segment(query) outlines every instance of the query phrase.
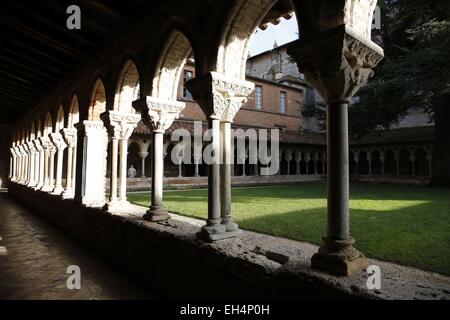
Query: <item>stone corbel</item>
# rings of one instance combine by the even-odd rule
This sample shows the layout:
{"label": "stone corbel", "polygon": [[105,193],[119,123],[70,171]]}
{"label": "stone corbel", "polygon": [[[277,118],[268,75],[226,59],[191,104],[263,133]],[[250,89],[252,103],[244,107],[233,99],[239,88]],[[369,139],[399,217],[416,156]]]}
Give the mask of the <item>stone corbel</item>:
{"label": "stone corbel", "polygon": [[67,146],[67,145],[64,140],[62,135],[59,133],[52,133],[49,135],[50,139],[50,140],[57,151],[62,150],[64,150]]}

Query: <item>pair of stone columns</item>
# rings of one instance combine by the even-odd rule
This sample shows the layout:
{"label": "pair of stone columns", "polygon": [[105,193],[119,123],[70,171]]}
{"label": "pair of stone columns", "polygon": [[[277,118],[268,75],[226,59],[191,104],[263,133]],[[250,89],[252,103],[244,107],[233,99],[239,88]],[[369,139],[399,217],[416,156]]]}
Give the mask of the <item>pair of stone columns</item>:
{"label": "pair of stone columns", "polygon": [[74,197],[75,184],[76,178],[75,179],[76,171],[76,161],[77,139],[77,130],[74,128],[65,128],[60,131],[65,143],[67,148],[67,153],[66,176],[66,186],[62,194],[62,199],[73,199]]}
{"label": "pair of stone columns", "polygon": [[131,136],[141,117],[139,114],[126,113],[118,111],[108,111],[102,115],[102,119],[109,130],[111,138],[111,167],[110,190],[110,194],[109,201],[104,208],[110,212],[124,211],[131,206],[127,199],[126,194],[127,172],[128,141]]}
{"label": "pair of stone columns", "polygon": [[166,100],[154,97],[146,97],[146,99],[141,99],[133,102],[133,107],[141,114],[141,118],[145,125],[149,127],[152,131],[152,154],[151,161],[152,181],[151,204],[149,209],[143,218],[149,221],[155,221],[168,220],[170,216],[164,207],[163,202],[163,189],[164,167],[164,133],[172,124],[174,120],[178,118],[181,111],[185,108],[185,104],[181,102]]}
{"label": "pair of stone columns", "polygon": [[241,232],[236,224],[232,221],[231,208],[231,165],[233,157],[231,146],[231,124],[238,110],[245,104],[247,97],[254,89],[254,83],[241,80],[229,78],[217,72],[210,72],[189,81],[186,85],[208,118],[208,123],[211,139],[210,147],[211,153],[211,160],[208,166],[208,216],[206,224],[197,235],[208,242],[236,236]]}
{"label": "pair of stone columns", "polygon": [[313,267],[343,275],[347,275],[357,270],[361,270],[368,265],[362,254],[353,247],[354,239],[350,236],[349,219],[349,152],[348,129],[348,105],[354,95],[359,89],[373,74],[372,70],[384,56],[381,48],[344,25],[322,32],[293,43],[288,47],[288,54],[295,59],[300,70],[305,76],[307,80],[319,93],[327,104],[327,184],[328,205],[327,234],[323,239],[324,243],[312,258],[311,263]]}

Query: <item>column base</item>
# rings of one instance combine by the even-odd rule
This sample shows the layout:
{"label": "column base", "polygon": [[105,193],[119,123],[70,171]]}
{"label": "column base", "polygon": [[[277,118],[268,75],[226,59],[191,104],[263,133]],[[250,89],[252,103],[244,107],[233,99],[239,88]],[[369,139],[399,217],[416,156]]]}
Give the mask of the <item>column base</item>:
{"label": "column base", "polygon": [[150,206],[150,208],[143,217],[145,220],[153,222],[162,221],[170,219],[171,217],[166,209],[162,206]]}
{"label": "column base", "polygon": [[46,192],[52,192],[54,188],[53,186],[45,185],[41,188],[41,191]]}
{"label": "column base", "polygon": [[55,187],[52,193],[52,195],[58,195],[58,196],[62,194],[64,191],[65,190],[61,187]]}
{"label": "column base", "polygon": [[33,189],[36,191],[41,190],[43,187],[43,185],[41,184],[37,184]]}
{"label": "column base", "polygon": [[73,199],[75,195],[75,192],[72,190],[65,190],[61,195],[62,199]]}
{"label": "column base", "polygon": [[324,237],[323,240],[325,244],[319,248],[319,250],[311,259],[311,264],[312,268],[319,269],[334,274],[344,276],[348,276],[356,272],[361,271],[368,266],[368,262],[362,253],[353,247],[354,239],[352,238],[345,240],[335,240]]}
{"label": "column base", "polygon": [[207,224],[201,228],[200,232],[197,233],[197,238],[209,242],[221,240],[235,237],[241,234],[243,232],[237,226],[233,226],[229,225],[229,227],[235,227],[227,231],[227,226],[223,224],[215,224],[209,225]]}
{"label": "column base", "polygon": [[132,208],[132,204],[127,201],[126,200],[122,201],[118,199],[109,202],[104,205],[103,209],[111,213],[125,213],[131,210]]}

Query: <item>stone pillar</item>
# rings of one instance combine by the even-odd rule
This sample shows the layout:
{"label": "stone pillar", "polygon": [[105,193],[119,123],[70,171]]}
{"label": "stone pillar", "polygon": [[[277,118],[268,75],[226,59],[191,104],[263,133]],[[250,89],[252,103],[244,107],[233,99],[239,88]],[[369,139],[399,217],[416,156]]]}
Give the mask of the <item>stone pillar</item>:
{"label": "stone pillar", "polygon": [[301,152],[299,153],[297,152],[295,157],[296,165],[296,175],[301,175],[300,164],[302,160],[302,156]]}
{"label": "stone pillar", "polygon": [[232,122],[239,109],[245,104],[247,97],[254,89],[254,84],[249,82],[230,78],[216,72],[209,72],[192,80],[187,83],[188,88],[208,118],[209,128],[212,133],[211,154],[213,159],[208,165],[208,217],[206,225],[199,232],[198,237],[207,241],[213,241],[236,236],[240,233],[238,226],[232,221],[231,206],[231,170],[232,156],[230,131]]}
{"label": "stone pillar", "polygon": [[133,106],[141,115],[142,121],[153,131],[152,156],[152,182],[151,205],[144,218],[149,221],[155,221],[168,220],[170,216],[164,207],[163,202],[163,189],[164,167],[164,133],[172,124],[174,120],[178,118],[181,111],[185,108],[185,104],[181,102],[164,100],[153,97],[149,97],[133,102]]}
{"label": "stone pillar", "polygon": [[62,194],[64,190],[62,185],[62,181],[63,161],[64,151],[67,146],[67,145],[64,140],[62,135],[58,132],[59,133],[51,133],[50,138],[54,146],[55,146],[57,155],[56,176],[55,186],[53,190],[52,194],[58,195],[62,195]]}
{"label": "stone pillar", "polygon": [[37,155],[36,157],[38,160],[36,170],[37,175],[36,178],[36,185],[35,190],[41,190],[44,184],[44,168],[45,162],[44,157],[45,159],[45,153],[41,140],[41,138],[37,138],[34,142],[37,151]]}
{"label": "stone pillar", "polygon": [[111,212],[126,211],[130,206],[126,196],[127,170],[128,141],[130,137],[141,118],[139,114],[121,112],[119,111],[107,111],[101,115],[101,117],[109,131],[111,138],[112,147],[111,150],[111,167],[110,190],[110,197],[105,209]]}
{"label": "stone pillar", "polygon": [[372,160],[370,151],[367,151],[367,155],[368,167],[368,174],[369,176],[372,175]]}
{"label": "stone pillar", "polygon": [[193,154],[194,167],[195,171],[194,175],[195,177],[199,177],[200,176],[199,173],[199,163],[201,159],[202,155],[200,154]]}
{"label": "stone pillar", "polygon": [[314,175],[318,175],[318,163],[319,157],[318,153],[314,153],[313,155],[314,169]]}
{"label": "stone pillar", "polygon": [[305,75],[306,79],[319,93],[327,104],[327,174],[327,190],[328,204],[327,235],[323,238],[324,243],[312,258],[311,263],[312,267],[343,275],[348,275],[367,266],[367,262],[362,254],[353,247],[354,239],[350,236],[349,221],[349,156],[348,133],[348,105],[352,97],[358,90],[373,74],[372,70],[383,57],[383,50],[370,41],[370,36],[362,36],[343,25],[292,43],[288,48],[288,52],[296,61],[300,71]]}
{"label": "stone pillar", "polygon": [[381,169],[381,175],[385,175],[385,158],[383,154],[382,155],[380,151],[380,155]]}
{"label": "stone pillar", "polygon": [[36,149],[33,142],[29,141],[31,142],[27,142],[29,153],[29,169],[28,182],[27,186],[31,187],[35,187],[36,186],[35,175],[35,169],[36,171],[35,163],[36,153]]}
{"label": "stone pillar", "polygon": [[147,157],[149,153],[147,152],[142,152],[139,154],[141,158],[141,168],[142,172],[141,174],[141,178],[146,178],[145,173],[146,168],[145,167],[145,163],[146,157]]}
{"label": "stone pillar", "polygon": [[74,128],[64,128],[60,132],[67,146],[67,153],[66,176],[66,185],[64,190],[62,194],[63,199],[74,199],[75,189],[76,155],[77,134],[77,130]]}
{"label": "stone pillar", "polygon": [[20,178],[19,183],[21,184],[25,184],[26,178],[26,153],[25,146],[26,145],[22,144],[19,146],[20,156]]}
{"label": "stone pillar", "polygon": [[15,182],[16,176],[16,164],[17,156],[15,152],[14,147],[11,147],[10,150],[11,156],[10,167],[10,171],[9,180],[13,182]]}
{"label": "stone pillar", "polygon": [[55,186],[55,161],[56,147],[52,144],[54,143],[50,142],[51,144],[49,148],[49,155],[50,153],[49,160],[49,179],[48,190],[44,190],[50,192],[51,192],[54,190]]}
{"label": "stone pillar", "polygon": [[43,184],[40,190],[43,191],[47,192],[51,191],[50,182],[50,149],[52,145],[52,144],[48,137],[44,136],[39,138],[40,139],[40,143],[42,146],[43,152],[42,150],[43,156]]}
{"label": "stone pillar", "polygon": [[77,152],[76,167],[75,194],[74,198],[76,202],[89,207],[103,207],[105,203],[105,185],[107,149],[107,144],[108,138],[106,129],[101,121],[81,121],[75,125],[77,132]]}
{"label": "stone pillar", "polygon": [[306,169],[306,175],[309,175],[309,163],[311,159],[310,154],[310,153],[308,150],[305,154],[304,161],[305,159]]}

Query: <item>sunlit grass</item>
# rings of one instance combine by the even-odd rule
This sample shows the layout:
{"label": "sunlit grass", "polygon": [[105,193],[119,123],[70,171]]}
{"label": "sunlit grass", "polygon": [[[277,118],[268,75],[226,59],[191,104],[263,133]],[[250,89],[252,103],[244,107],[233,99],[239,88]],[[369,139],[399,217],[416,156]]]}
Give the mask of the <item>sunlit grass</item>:
{"label": "sunlit grass", "polygon": [[[450,275],[450,190],[404,186],[356,184],[351,186],[351,226],[352,236],[356,238],[356,247],[371,257],[392,261],[421,268],[432,270]],[[242,228],[292,239],[320,244],[326,228],[326,189],[324,184],[302,184],[304,185],[278,186],[232,189],[232,206],[234,219]],[[171,212],[204,219],[207,214],[207,190],[189,190],[164,192],[164,203]],[[136,204],[149,206],[150,193],[129,193],[129,199]]]}

